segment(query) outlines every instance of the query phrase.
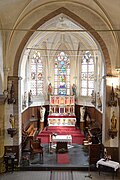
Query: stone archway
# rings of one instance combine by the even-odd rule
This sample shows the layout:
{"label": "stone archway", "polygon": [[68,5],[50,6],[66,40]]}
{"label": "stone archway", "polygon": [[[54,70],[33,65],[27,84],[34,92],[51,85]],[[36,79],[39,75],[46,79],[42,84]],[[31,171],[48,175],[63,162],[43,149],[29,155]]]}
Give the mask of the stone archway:
{"label": "stone archway", "polygon": [[[15,58],[14,68],[13,75],[17,75],[18,73],[18,68],[21,54],[22,54],[23,49],[25,46],[28,40],[34,32],[35,31],[32,31],[33,30],[37,30],[40,26],[52,18],[62,13],[68,16],[75,21],[80,25],[84,27],[96,40],[100,46],[104,56],[106,67],[106,74],[110,74],[111,72],[111,65],[108,51],[106,46],[103,40],[100,36],[88,23],[83,20],[78,16],[67,9],[63,7],[62,7],[58,9],[57,10],[52,12],[43,18],[39,20],[36,24],[34,24],[31,28],[31,31],[30,31],[26,33],[26,34],[18,48]],[[17,67],[16,65],[17,63]]]}
{"label": "stone archway", "polygon": [[[22,40],[20,44],[16,54],[15,59],[13,70],[13,75],[15,78],[18,74],[19,64],[21,55],[24,48],[29,39],[32,35],[34,32],[32,29],[35,30],[36,30],[43,24],[54,17],[62,13],[66,15],[72,19],[87,30],[96,40],[100,46],[104,56],[106,67],[106,74],[111,74],[111,65],[108,51],[106,46],[103,40],[100,36],[88,23],[83,20],[78,16],[67,9],[63,7],[62,7],[58,9],[57,10],[52,12],[43,18],[39,20],[38,21],[38,22],[31,27],[31,28],[31,31],[28,31]],[[16,104],[14,109],[15,109],[16,113],[20,108],[17,107],[20,105]],[[18,90],[18,80],[16,83],[16,90]],[[18,97],[18,94],[15,95]],[[18,92],[19,91],[15,92],[18,93]],[[19,102],[18,100],[17,103]],[[18,114],[20,113],[19,111]]]}

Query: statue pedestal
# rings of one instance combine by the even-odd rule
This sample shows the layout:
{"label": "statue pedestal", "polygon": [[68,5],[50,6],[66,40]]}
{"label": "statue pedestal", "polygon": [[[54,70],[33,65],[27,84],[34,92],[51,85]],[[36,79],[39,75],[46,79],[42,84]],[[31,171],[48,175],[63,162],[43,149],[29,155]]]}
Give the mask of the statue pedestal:
{"label": "statue pedestal", "polygon": [[14,128],[8,128],[7,130],[8,134],[12,135],[10,136],[12,137],[16,134],[17,130]]}
{"label": "statue pedestal", "polygon": [[116,136],[117,138],[117,130],[108,129],[110,130],[107,131],[109,131],[109,135],[113,140]]}

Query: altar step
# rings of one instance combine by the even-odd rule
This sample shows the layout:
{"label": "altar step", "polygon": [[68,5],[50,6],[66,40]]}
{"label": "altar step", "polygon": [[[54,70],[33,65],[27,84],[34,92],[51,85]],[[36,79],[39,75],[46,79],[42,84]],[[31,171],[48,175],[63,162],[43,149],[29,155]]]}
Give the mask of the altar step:
{"label": "altar step", "polygon": [[58,135],[71,135],[72,137],[72,143],[78,144],[82,144],[84,137],[84,133],[79,130],[81,129],[76,129],[75,127],[71,127],[70,125],[70,127],[66,126],[67,127],[63,126],[62,127],[60,126],[55,126],[57,127],[51,126],[49,127],[44,129],[38,134],[37,138],[41,138],[41,142],[44,143],[49,143],[50,141],[50,135],[53,135],[51,134],[56,133]]}

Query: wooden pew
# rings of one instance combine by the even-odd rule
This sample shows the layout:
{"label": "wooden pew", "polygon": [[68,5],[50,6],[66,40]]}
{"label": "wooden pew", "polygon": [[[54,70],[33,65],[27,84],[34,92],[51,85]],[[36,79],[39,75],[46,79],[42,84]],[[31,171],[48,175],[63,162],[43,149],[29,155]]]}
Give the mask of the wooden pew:
{"label": "wooden pew", "polygon": [[33,139],[36,133],[37,129],[35,128],[34,127],[34,123],[31,123],[27,130],[26,131],[28,138],[32,138]]}
{"label": "wooden pew", "polygon": [[[30,123],[26,128],[24,131],[24,135],[26,133],[27,138],[25,139],[24,137],[23,140],[24,138],[26,142],[23,143],[26,144],[28,152],[29,151],[30,151],[31,144],[31,140],[35,139],[37,134],[37,128],[34,127],[34,123]],[[23,144],[23,150],[27,149],[26,148]]]}

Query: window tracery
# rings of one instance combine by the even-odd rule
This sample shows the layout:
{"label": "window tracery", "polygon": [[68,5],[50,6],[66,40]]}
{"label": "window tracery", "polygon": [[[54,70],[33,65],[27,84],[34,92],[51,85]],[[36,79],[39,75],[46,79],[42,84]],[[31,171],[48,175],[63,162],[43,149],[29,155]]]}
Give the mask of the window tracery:
{"label": "window tracery", "polygon": [[61,54],[58,54],[57,58],[55,60],[55,72],[54,72],[55,74],[54,79],[55,77],[54,82],[54,94],[57,95],[70,95],[70,61],[68,55],[63,52],[59,53]]}
{"label": "window tracery", "polygon": [[81,83],[80,81],[81,85],[81,96],[91,96],[92,92],[94,89],[94,60],[91,53],[89,51],[85,51],[83,54],[82,58],[81,67],[81,77],[80,79]]}
{"label": "window tracery", "polygon": [[44,77],[43,72],[43,66],[42,59],[40,53],[41,52],[36,51],[35,52],[31,60],[31,64],[30,62],[31,67],[30,82],[30,89],[32,90],[33,96],[38,96],[43,93],[43,75]]}

